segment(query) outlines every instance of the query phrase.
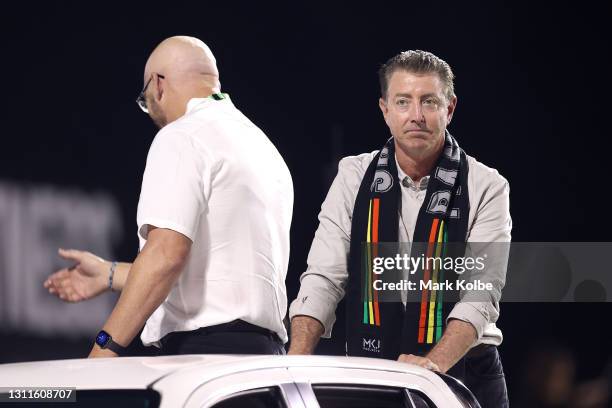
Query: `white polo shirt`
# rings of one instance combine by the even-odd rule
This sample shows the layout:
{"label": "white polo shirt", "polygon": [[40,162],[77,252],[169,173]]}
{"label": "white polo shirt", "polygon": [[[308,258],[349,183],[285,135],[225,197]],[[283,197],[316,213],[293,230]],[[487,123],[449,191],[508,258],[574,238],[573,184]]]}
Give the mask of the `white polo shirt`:
{"label": "white polo shirt", "polygon": [[155,137],[148,154],[137,213],[138,232],[141,250],[146,242],[148,225],[174,230],[188,237],[193,243],[186,265],[168,296],[147,321],[141,336],[143,344],[159,346],[158,341],[169,332],[188,331],[239,319],[276,332],[283,342],[288,341],[283,321],[287,306],[285,281],[289,256],[289,233],[293,204],[293,188],[290,173],[280,154],[264,133],[238,110],[229,99],[217,100],[210,97],[190,99],[185,115],[161,129]]}

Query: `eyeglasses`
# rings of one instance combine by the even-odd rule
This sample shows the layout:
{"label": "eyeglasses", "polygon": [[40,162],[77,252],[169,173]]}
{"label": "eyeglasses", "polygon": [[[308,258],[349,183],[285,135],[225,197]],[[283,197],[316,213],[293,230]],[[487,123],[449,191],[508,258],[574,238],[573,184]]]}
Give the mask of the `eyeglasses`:
{"label": "eyeglasses", "polygon": [[[146,102],[145,94],[146,90],[153,78],[153,74],[146,83],[143,89],[136,99],[136,102],[142,111],[146,113],[150,113],[149,112]],[[159,78],[165,79],[164,75],[156,74]]]}

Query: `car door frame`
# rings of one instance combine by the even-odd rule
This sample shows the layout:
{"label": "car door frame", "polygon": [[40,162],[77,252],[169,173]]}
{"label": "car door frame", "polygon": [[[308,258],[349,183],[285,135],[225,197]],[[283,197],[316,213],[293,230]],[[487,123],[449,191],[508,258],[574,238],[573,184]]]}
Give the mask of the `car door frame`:
{"label": "car door frame", "polygon": [[317,400],[311,385],[316,384],[337,384],[392,387],[401,389],[418,391],[429,397],[436,407],[465,408],[463,403],[441,378],[432,373],[427,376],[416,373],[406,373],[394,371],[387,371],[378,369],[333,367],[327,367],[323,370],[319,367],[290,367],[288,370],[297,386],[304,402],[308,408],[320,406],[312,403]]}
{"label": "car door frame", "polygon": [[222,401],[243,392],[256,389],[270,387],[279,387],[288,408],[307,408],[300,394],[298,387],[293,381],[286,367],[273,368],[251,369],[218,377],[199,385],[189,396],[186,400],[184,406],[186,408],[209,408]]}

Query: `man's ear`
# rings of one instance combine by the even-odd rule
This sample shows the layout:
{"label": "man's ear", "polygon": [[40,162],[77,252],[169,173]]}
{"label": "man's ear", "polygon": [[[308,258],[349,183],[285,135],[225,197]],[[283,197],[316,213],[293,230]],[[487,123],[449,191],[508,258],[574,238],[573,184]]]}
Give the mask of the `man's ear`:
{"label": "man's ear", "polygon": [[386,101],[382,96],[380,99],[379,97],[379,107],[382,113],[386,123],[388,124],[387,119],[388,107]]}
{"label": "man's ear", "polygon": [[457,96],[455,95],[454,94],[448,105],[447,110],[447,123],[450,123],[457,105]]}
{"label": "man's ear", "polygon": [[156,100],[161,100],[165,90],[165,80],[158,74],[154,74],[155,76],[155,80],[156,88],[154,93]]}

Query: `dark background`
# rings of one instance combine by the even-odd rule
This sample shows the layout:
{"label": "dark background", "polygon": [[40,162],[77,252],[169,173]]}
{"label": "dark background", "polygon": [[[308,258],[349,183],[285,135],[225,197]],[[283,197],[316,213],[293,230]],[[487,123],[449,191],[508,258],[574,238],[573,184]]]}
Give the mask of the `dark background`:
{"label": "dark background", "polygon": [[[317,221],[316,216],[341,157],[378,149],[389,135],[377,106],[379,94],[376,71],[386,59],[405,49],[426,49],[445,59],[455,71],[458,106],[450,130],[467,152],[504,175],[510,182],[514,241],[609,241],[609,152],[606,101],[610,99],[608,14],[594,2],[535,4],[504,2],[474,4],[406,1],[356,4],[302,3],[257,4],[252,2],[143,3],[129,6],[119,3],[28,3],[2,11],[2,147],[0,151],[0,179],[20,183],[50,184],[90,191],[107,190],[120,201],[127,238],[116,250],[117,258],[131,261],[137,252],[136,208],[147,151],[157,129],[133,102],[143,84],[143,68],[150,51],[164,38],[178,34],[193,35],[205,41],[217,56],[223,91],[230,93],[236,106],[264,130],[284,157],[294,177],[295,199],[290,265],[287,280],[290,301],[295,297]],[[592,378],[601,372],[611,356],[605,335],[612,308],[607,304],[503,304],[499,325],[506,336],[501,351],[512,393],[519,384],[532,350],[553,345],[570,351],[576,362],[578,380]],[[1,332],[1,362],[85,356],[90,347],[89,339],[72,343],[61,339],[39,339],[16,332]],[[337,340],[322,342],[318,352],[342,354],[343,322],[340,318],[334,333]]]}

